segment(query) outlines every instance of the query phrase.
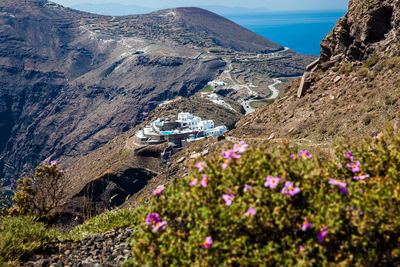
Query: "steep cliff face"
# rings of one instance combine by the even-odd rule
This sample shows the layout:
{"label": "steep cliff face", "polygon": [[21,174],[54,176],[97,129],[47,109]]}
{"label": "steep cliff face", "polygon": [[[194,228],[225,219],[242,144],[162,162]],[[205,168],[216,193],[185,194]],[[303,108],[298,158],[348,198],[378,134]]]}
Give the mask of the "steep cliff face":
{"label": "steep cliff face", "polygon": [[349,9],[345,16],[339,20],[334,28],[321,43],[321,56],[314,69],[309,75],[310,88],[306,90],[300,98],[296,96],[300,81],[295,82],[289,86],[285,95],[277,100],[238,122],[232,134],[238,136],[257,137],[264,136],[274,138],[289,136],[300,138],[327,140],[340,136],[361,136],[365,134],[375,135],[389,124],[395,127],[400,126],[400,79],[400,41],[399,37],[400,9],[400,2],[392,0],[380,1],[376,0],[368,1],[353,0],[349,4]]}

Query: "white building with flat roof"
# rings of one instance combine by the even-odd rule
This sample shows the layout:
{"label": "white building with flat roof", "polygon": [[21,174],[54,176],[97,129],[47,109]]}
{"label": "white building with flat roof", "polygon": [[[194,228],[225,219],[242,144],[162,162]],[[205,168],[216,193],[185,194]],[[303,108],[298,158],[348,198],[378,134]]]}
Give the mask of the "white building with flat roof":
{"label": "white building with flat roof", "polygon": [[164,142],[166,141],[182,143],[183,139],[189,142],[209,136],[217,136],[224,133],[228,128],[224,125],[215,127],[213,120],[203,120],[199,117],[193,115],[189,113],[182,113],[184,112],[178,114],[178,120],[164,119],[159,118],[150,124],[145,126],[137,132],[135,134],[135,139],[138,144],[148,144]]}

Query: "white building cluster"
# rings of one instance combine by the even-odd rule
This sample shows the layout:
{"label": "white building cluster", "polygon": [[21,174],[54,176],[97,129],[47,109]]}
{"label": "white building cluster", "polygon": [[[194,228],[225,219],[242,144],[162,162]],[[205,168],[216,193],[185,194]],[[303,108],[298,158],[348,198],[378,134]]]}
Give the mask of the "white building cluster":
{"label": "white building cluster", "polygon": [[224,125],[215,127],[213,120],[203,120],[199,117],[193,115],[189,113],[179,113],[176,120],[158,118],[158,119],[147,125],[135,133],[135,143],[140,145],[157,144],[165,142],[171,142],[180,146],[184,145],[185,143],[195,141],[210,136],[217,136],[223,134],[228,128]]}
{"label": "white building cluster", "polygon": [[235,111],[230,105],[220,98],[219,98],[217,94],[214,93],[210,94],[206,94],[208,93],[204,94],[205,95],[210,99],[210,101],[214,103],[215,104],[217,104],[223,106],[228,109],[233,110],[231,111]]}
{"label": "white building cluster", "polygon": [[227,84],[226,82],[222,81],[211,81],[207,83],[209,84],[207,85],[209,85],[215,88],[220,87],[226,86]]}

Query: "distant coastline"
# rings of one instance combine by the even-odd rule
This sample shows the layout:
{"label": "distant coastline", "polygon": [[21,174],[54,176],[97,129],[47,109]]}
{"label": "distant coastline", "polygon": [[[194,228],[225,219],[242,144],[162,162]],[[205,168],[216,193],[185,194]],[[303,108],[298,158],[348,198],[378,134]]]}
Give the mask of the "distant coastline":
{"label": "distant coastline", "polygon": [[227,18],[244,27],[252,31],[285,47],[289,47],[299,53],[313,55],[319,55],[320,49],[319,45],[322,39],[332,30],[338,19],[345,14],[346,10],[338,10],[330,11],[322,10],[320,11],[300,11],[274,12],[251,14],[242,14],[226,15]]}

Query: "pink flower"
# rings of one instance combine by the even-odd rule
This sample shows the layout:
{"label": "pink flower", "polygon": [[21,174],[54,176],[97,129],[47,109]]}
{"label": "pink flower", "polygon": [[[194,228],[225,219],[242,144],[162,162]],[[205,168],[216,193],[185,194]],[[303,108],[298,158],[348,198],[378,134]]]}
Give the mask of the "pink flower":
{"label": "pink flower", "polygon": [[310,151],[306,150],[304,151],[299,151],[299,155],[302,157],[304,158],[302,159],[307,159],[312,158],[312,155],[308,152]]}
{"label": "pink flower", "polygon": [[233,152],[232,155],[233,158],[238,159],[242,157],[241,155],[236,153],[237,152]]}
{"label": "pink flower", "polygon": [[294,187],[293,183],[289,181],[288,180],[285,184],[284,188],[282,190],[282,194],[287,194],[291,196],[292,197],[300,192],[300,188],[298,187]]}
{"label": "pink flower", "polygon": [[207,166],[206,162],[202,161],[201,161],[199,162],[195,165],[198,169],[200,173],[202,170],[203,172],[203,169],[207,167]]}
{"label": "pink flower", "polygon": [[298,158],[298,156],[294,154],[290,154],[292,155],[290,156],[293,160],[297,160]]}
{"label": "pink flower", "polygon": [[55,160],[51,161],[50,160],[50,165],[53,166],[55,166],[57,163],[57,161]]}
{"label": "pink flower", "polygon": [[213,241],[211,236],[207,236],[205,240],[202,245],[203,248],[210,248],[213,243]]}
{"label": "pink flower", "polygon": [[382,139],[383,135],[384,134],[380,133],[379,134],[373,137],[373,139],[378,140],[378,141]]}
{"label": "pink flower", "polygon": [[161,228],[163,230],[165,230],[166,229],[167,221],[161,221],[163,222],[158,222],[153,225],[153,230],[151,231],[156,232]]}
{"label": "pink flower", "polygon": [[222,168],[225,169],[229,168],[228,167],[229,161],[225,160],[224,161],[223,165],[222,163]]}
{"label": "pink flower", "polygon": [[347,156],[346,154],[347,158],[349,158],[350,161],[354,161],[354,158],[350,150],[347,151]]}
{"label": "pink flower", "polygon": [[273,189],[276,188],[279,183],[279,182],[283,181],[283,179],[279,177],[268,176],[266,182],[264,184],[265,187],[269,187]]}
{"label": "pink flower", "polygon": [[245,152],[245,151],[248,146],[245,142],[246,141],[240,141],[240,142],[234,145],[233,151],[236,153],[241,153]]}
{"label": "pink flower", "polygon": [[234,150],[235,151],[229,150],[227,151],[222,152],[222,155],[225,160],[226,158],[227,163],[231,162],[232,157],[233,158],[237,159],[241,158],[241,155],[236,153],[238,153],[238,152]]}
{"label": "pink flower", "polygon": [[329,180],[329,184],[334,185],[336,185],[340,187],[339,191],[343,192],[346,196],[348,193],[347,185],[346,183],[339,180],[334,179],[330,178]]}
{"label": "pink flower", "polygon": [[329,180],[329,184],[334,185],[336,185],[342,188],[346,188],[347,184],[346,183],[339,180],[334,179],[330,178]]}
{"label": "pink flower", "polygon": [[150,224],[155,224],[160,222],[160,217],[158,213],[152,213],[148,214],[148,215],[145,221]]}
{"label": "pink flower", "polygon": [[222,197],[225,202],[226,205],[229,206],[231,205],[234,198],[234,195],[231,193],[227,194],[223,194]]}
{"label": "pink flower", "polygon": [[353,173],[361,172],[360,171],[360,164],[358,160],[357,162],[353,163],[348,163],[347,162],[346,167],[350,168]]}
{"label": "pink flower", "polygon": [[232,150],[230,150],[222,152],[222,156],[226,159],[230,161],[231,158],[233,153]]}
{"label": "pink flower", "polygon": [[251,190],[253,189],[253,187],[249,185],[245,184],[244,187],[243,191],[246,193]]}
{"label": "pink flower", "polygon": [[302,231],[306,231],[307,229],[312,227],[312,224],[308,222],[307,218],[305,216],[303,219],[302,227]]}
{"label": "pink flower", "polygon": [[304,254],[302,255],[307,255],[307,251],[306,253],[305,248],[303,245],[300,245],[299,248],[300,253]]}
{"label": "pink flower", "polygon": [[190,186],[195,186],[197,183],[198,179],[196,177],[192,177],[191,179]]}
{"label": "pink flower", "polygon": [[57,172],[62,173],[66,172],[62,169],[61,169]]}
{"label": "pink flower", "polygon": [[251,215],[253,215],[253,217],[256,213],[256,211],[254,207],[251,207],[246,211],[245,216],[248,217]]}
{"label": "pink flower", "polygon": [[348,190],[347,187],[342,187],[338,190],[344,193],[346,196],[348,194]]}
{"label": "pink flower", "polygon": [[208,183],[208,177],[205,175],[203,175],[200,183],[203,187],[206,187]]}
{"label": "pink flower", "polygon": [[321,228],[318,232],[318,239],[319,243],[322,243],[327,234],[327,229],[325,225],[323,225],[322,230]]}
{"label": "pink flower", "polygon": [[154,195],[158,195],[162,193],[165,188],[162,184],[161,186],[159,186],[152,192]]}
{"label": "pink flower", "polygon": [[353,179],[358,180],[363,180],[370,177],[370,176],[371,175],[367,174],[362,175],[362,173],[357,174],[359,175],[353,177]]}

